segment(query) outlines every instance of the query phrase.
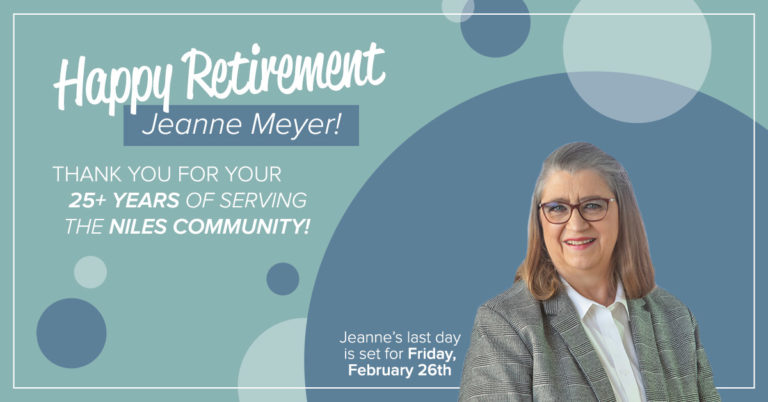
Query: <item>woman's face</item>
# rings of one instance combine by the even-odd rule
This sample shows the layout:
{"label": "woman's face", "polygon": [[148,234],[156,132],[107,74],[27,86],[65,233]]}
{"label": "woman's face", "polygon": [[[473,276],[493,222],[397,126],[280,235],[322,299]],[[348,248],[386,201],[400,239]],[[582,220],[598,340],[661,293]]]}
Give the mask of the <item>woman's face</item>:
{"label": "woman's face", "polygon": [[[539,216],[542,226],[545,245],[555,267],[566,279],[585,274],[607,275],[610,271],[611,258],[618,235],[619,225],[618,207],[616,202],[609,202],[606,216],[602,220],[591,222],[584,220],[578,210],[574,208],[568,221],[561,224],[552,224],[544,216],[543,208],[539,208]],[[598,198],[610,199],[615,197],[607,184],[596,171],[587,169],[571,173],[562,170],[551,173],[545,182],[542,192],[542,204],[556,201],[574,205],[587,200]]]}

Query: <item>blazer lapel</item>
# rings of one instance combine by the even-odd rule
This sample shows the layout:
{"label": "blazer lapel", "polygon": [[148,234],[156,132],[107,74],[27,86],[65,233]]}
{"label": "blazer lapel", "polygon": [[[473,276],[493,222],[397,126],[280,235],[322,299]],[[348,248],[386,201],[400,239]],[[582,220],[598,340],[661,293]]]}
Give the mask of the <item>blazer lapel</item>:
{"label": "blazer lapel", "polygon": [[569,350],[588,380],[599,401],[616,401],[615,396],[610,382],[597,354],[587,336],[581,324],[579,317],[567,295],[564,291],[559,291],[555,296],[543,302],[544,309],[553,327],[560,335],[567,345]]}
{"label": "blazer lapel", "polygon": [[646,308],[644,299],[628,299],[631,332],[638,358],[648,401],[668,401],[668,396],[663,369],[660,360],[650,313]]}

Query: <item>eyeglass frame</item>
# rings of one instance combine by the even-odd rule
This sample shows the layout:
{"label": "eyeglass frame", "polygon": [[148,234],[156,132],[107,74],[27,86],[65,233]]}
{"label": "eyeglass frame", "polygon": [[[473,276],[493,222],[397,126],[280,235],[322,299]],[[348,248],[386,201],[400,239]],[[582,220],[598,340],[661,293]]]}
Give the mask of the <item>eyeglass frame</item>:
{"label": "eyeglass frame", "polygon": [[[597,222],[603,220],[607,216],[608,208],[611,202],[616,202],[616,198],[590,198],[592,199],[585,200],[577,204],[571,204],[563,202],[556,201],[546,202],[539,203],[538,208],[540,211],[542,207],[548,204],[557,204],[567,206],[571,209],[570,210],[568,218],[562,222],[556,223],[550,221],[548,217],[546,212],[543,212],[545,219],[551,224],[559,225],[561,224],[565,224],[570,221],[574,209],[578,210],[579,214],[584,221],[589,222]],[[583,204],[590,202],[590,201],[601,200],[607,203],[605,215],[599,219],[591,220],[584,217],[579,207]]]}

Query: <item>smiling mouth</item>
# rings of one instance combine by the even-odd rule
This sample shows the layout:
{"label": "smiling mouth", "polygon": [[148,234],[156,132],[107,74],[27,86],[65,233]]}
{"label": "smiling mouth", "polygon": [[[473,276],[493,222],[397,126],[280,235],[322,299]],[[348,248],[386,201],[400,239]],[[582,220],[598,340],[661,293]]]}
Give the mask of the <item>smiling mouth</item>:
{"label": "smiling mouth", "polygon": [[563,242],[567,244],[570,245],[582,245],[594,242],[597,239],[593,238],[592,239],[580,240],[567,240]]}

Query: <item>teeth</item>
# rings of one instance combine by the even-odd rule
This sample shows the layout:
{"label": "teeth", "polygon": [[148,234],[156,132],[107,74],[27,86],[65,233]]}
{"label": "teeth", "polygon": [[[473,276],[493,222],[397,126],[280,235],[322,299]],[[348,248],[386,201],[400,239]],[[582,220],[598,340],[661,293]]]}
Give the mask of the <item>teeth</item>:
{"label": "teeth", "polygon": [[567,244],[572,245],[581,245],[589,243],[595,240],[593,239],[587,239],[589,240],[577,241],[565,241]]}

